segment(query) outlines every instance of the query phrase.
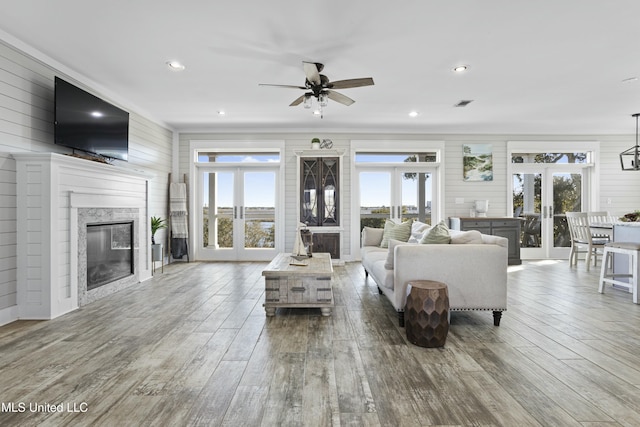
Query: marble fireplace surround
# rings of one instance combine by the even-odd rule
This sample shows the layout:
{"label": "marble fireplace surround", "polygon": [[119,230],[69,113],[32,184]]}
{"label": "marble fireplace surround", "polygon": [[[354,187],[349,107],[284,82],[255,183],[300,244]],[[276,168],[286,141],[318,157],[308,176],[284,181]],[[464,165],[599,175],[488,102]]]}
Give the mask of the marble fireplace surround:
{"label": "marble fireplace surround", "polygon": [[[78,305],[82,306],[115,292],[139,282],[139,269],[138,262],[140,255],[139,245],[140,241],[139,231],[140,227],[139,208],[112,208],[98,207],[96,208],[77,208],[77,226],[76,230],[77,248],[77,287]],[[133,221],[133,241],[134,245],[133,256],[134,273],[126,277],[113,281],[91,290],[87,290],[87,225],[105,223],[120,222]],[[71,198],[76,202],[80,195]],[[75,239],[72,232],[72,239]]]}

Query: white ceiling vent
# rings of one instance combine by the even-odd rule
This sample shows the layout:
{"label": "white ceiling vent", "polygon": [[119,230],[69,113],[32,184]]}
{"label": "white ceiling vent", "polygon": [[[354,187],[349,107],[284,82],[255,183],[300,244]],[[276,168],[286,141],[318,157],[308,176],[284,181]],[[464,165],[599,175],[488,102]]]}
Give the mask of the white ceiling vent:
{"label": "white ceiling vent", "polygon": [[472,102],[474,101],[472,100],[462,100],[460,101],[453,106],[455,107],[465,107]]}

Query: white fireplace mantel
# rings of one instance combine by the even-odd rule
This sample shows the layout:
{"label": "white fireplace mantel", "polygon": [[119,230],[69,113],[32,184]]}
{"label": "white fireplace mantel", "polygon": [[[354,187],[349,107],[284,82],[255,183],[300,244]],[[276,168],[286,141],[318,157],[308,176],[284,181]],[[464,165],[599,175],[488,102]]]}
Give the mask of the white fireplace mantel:
{"label": "white fireplace mantel", "polygon": [[53,153],[12,153],[17,165],[17,293],[18,319],[51,319],[78,308],[79,304],[77,285],[78,263],[78,208],[136,208],[139,213],[139,253],[135,267],[138,279],[142,282],[151,276],[148,216],[148,181],[154,177],[148,173]]}

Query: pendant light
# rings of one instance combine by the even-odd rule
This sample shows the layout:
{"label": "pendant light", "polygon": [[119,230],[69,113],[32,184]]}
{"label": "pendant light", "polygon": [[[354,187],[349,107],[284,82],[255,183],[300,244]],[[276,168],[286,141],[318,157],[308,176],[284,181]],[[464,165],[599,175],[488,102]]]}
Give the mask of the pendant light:
{"label": "pendant light", "polygon": [[635,146],[624,151],[620,154],[620,158],[621,166],[623,171],[640,171],[640,148],[638,138],[638,120],[640,113],[636,113],[631,116],[636,118]]}

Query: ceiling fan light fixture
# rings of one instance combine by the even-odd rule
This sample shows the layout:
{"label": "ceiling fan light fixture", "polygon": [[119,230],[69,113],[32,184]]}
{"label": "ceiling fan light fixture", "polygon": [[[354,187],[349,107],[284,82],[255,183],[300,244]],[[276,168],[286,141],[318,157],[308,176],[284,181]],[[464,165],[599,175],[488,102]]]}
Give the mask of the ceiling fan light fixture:
{"label": "ceiling fan light fixture", "polygon": [[631,116],[636,118],[635,146],[628,149],[620,153],[620,157],[621,167],[623,171],[640,171],[640,151],[638,129],[638,120],[640,113],[636,113]]}
{"label": "ceiling fan light fixture", "polygon": [[328,98],[326,93],[320,93],[318,98],[320,106],[322,107],[326,107],[328,103]]}
{"label": "ceiling fan light fixture", "polygon": [[305,95],[303,103],[304,108],[306,109],[310,109],[312,106],[312,99],[310,95]]}

